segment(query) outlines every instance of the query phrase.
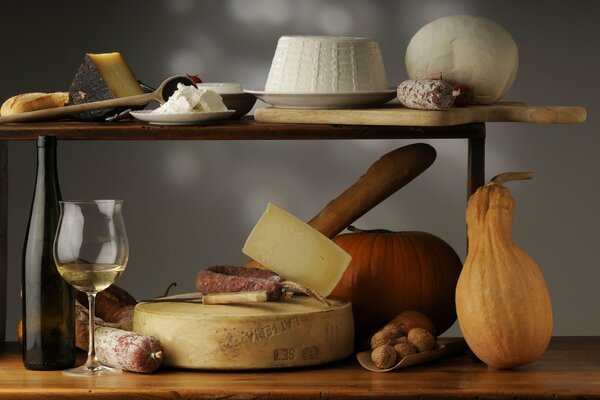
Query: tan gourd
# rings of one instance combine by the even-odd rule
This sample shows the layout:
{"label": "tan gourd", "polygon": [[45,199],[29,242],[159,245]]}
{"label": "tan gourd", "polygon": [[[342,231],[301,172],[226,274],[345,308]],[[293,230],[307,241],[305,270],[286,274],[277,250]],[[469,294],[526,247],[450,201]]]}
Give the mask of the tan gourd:
{"label": "tan gourd", "polygon": [[550,298],[542,273],[534,261],[518,246],[512,242],[511,235],[512,218],[515,204],[510,192],[502,185],[508,181],[533,178],[531,173],[505,173],[498,176],[475,192],[469,200],[466,213],[468,228],[469,251],[456,287],[456,309],[461,330],[469,346],[476,356],[490,366],[497,368],[513,368],[533,362],[543,354],[552,336],[553,318]]}

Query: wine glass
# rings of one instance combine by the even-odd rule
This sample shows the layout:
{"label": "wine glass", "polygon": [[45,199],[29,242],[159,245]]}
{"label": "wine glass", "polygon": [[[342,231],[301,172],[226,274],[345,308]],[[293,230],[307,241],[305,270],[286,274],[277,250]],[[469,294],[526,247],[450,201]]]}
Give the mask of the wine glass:
{"label": "wine glass", "polygon": [[116,281],[123,273],[128,260],[129,247],[122,215],[122,200],[91,200],[87,201],[59,201],[61,212],[53,249],[54,260],[61,277],[77,289],[87,294],[89,305],[89,347],[87,360],[82,366],[66,370],[63,374],[75,376],[88,376],[109,375],[121,373],[120,369],[101,365],[96,357],[94,334],[95,297],[98,292],[104,290]]}

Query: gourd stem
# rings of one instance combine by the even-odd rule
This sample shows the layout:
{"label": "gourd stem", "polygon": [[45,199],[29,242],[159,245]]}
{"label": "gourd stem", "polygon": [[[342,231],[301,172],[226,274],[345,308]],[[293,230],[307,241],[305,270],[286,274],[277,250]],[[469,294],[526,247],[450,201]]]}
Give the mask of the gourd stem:
{"label": "gourd stem", "polygon": [[533,179],[533,172],[505,172],[507,173],[502,173],[492,178],[488,185],[502,185],[507,182],[519,180]]}

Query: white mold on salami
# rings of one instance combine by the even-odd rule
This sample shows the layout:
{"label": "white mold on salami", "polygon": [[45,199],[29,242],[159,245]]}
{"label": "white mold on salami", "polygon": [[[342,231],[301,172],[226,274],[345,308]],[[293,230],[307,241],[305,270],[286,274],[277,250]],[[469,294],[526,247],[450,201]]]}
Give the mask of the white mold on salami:
{"label": "white mold on salami", "polygon": [[159,340],[153,337],[136,333],[108,327],[97,327],[95,330],[95,344],[98,360],[103,364],[108,366],[120,368],[124,370],[134,372],[149,373],[154,371],[160,367],[163,359],[163,349]]}
{"label": "white mold on salami", "polygon": [[397,93],[398,98],[402,105],[409,108],[428,110],[445,110],[452,107],[455,99],[461,92],[454,90],[452,85],[443,80],[424,79],[422,80],[405,80],[398,86]]}

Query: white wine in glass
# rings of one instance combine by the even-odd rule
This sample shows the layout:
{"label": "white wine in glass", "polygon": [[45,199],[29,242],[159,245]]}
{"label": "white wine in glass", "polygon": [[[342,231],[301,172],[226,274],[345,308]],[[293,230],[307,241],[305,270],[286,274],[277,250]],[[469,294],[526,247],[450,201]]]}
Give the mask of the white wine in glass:
{"label": "white wine in glass", "polygon": [[129,247],[122,215],[122,200],[91,200],[87,201],[60,201],[60,218],[53,250],[54,258],[58,271],[63,279],[78,290],[86,293],[89,301],[89,347],[87,360],[84,365],[76,368],[65,370],[64,374],[74,376],[86,376],[109,375],[121,373],[121,369],[101,365],[96,357],[94,334],[95,297],[97,293],[111,286],[124,272],[128,259]]}

